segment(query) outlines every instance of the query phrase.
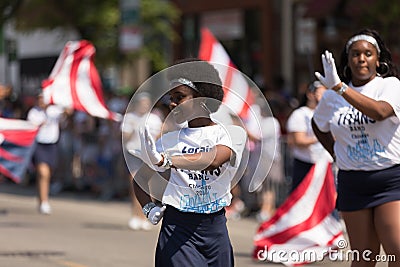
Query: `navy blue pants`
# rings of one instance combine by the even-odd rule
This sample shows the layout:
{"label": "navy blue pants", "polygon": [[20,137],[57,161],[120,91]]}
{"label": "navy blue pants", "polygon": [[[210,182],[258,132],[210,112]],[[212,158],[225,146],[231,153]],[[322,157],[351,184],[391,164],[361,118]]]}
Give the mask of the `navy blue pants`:
{"label": "navy blue pants", "polygon": [[192,266],[197,267],[227,267],[234,266],[234,261],[233,252],[226,225],[225,209],[215,213],[209,214],[199,214],[179,211],[169,205],[165,211],[156,249],[155,262],[155,267],[188,267]]}

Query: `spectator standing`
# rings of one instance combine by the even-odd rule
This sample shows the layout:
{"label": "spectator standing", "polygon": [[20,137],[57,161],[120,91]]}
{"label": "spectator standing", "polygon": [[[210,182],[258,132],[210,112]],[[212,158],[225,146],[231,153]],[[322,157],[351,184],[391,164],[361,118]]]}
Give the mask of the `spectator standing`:
{"label": "spectator standing", "polygon": [[[141,144],[139,134],[139,129],[147,124],[150,130],[150,132],[153,138],[157,138],[160,136],[163,123],[160,114],[154,111],[150,113],[152,106],[151,107],[152,102],[150,94],[141,92],[133,97],[134,102],[129,105],[127,113],[125,115],[122,126],[123,142],[127,151],[131,150],[140,149]],[[133,230],[151,230],[151,225],[143,214],[142,209],[137,199],[131,183],[134,176],[143,163],[141,159],[127,153],[126,158],[129,167],[128,174],[130,185],[131,213],[131,217],[128,223],[129,228]]]}
{"label": "spectator standing", "polygon": [[[246,126],[247,134],[254,143],[254,147],[252,154],[250,154],[249,162],[247,170],[251,172],[251,177],[246,178],[250,180],[259,177],[252,177],[255,175],[265,174],[259,186],[255,192],[246,194],[254,195],[257,213],[256,217],[259,222],[265,221],[271,217],[275,211],[277,200],[277,195],[279,194],[280,186],[283,181],[283,169],[281,155],[281,130],[279,121],[274,116],[269,106],[266,102],[264,96],[259,96],[256,101],[251,107],[252,112],[246,122]],[[248,190],[250,181],[246,181],[243,190]]]}
{"label": "spectator standing", "polygon": [[263,151],[261,161],[263,163],[268,167],[270,166],[267,176],[257,193],[260,205],[260,209],[257,214],[257,218],[260,223],[272,217],[275,211],[282,193],[282,186],[284,182],[284,172],[282,163],[281,146],[281,131],[280,124],[277,118],[274,117],[266,107],[261,108],[260,120],[262,149]]}
{"label": "spectator standing", "polygon": [[0,83],[0,116],[3,117],[7,117],[6,114],[4,114],[6,110],[7,101],[5,99],[10,96],[12,91],[12,87],[4,84]]}

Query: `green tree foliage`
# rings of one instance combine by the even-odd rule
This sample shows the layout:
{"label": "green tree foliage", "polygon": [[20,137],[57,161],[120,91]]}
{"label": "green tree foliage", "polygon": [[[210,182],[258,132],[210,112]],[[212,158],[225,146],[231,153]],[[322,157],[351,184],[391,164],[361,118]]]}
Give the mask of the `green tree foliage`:
{"label": "green tree foliage", "polygon": [[175,23],[178,19],[180,15],[179,11],[167,1],[153,0],[141,0],[141,22],[146,45],[144,46],[142,51],[145,56],[154,59],[152,62],[155,70],[160,70],[167,67],[167,63],[164,59],[167,57],[163,54],[167,51],[166,47],[168,42],[176,40],[177,36],[170,23]]}
{"label": "green tree foliage", "polygon": [[140,55],[144,55],[150,60],[157,69],[166,65],[166,58],[160,45],[160,40],[172,40],[175,36],[172,25],[177,19],[179,15],[178,11],[170,2],[163,0],[140,0],[140,20],[138,23],[143,30],[145,40],[143,49],[131,54],[121,54],[118,48],[118,42],[120,19],[119,0],[6,0],[2,0],[0,6],[0,11],[2,15],[0,23],[3,23],[9,19],[14,19],[17,30],[22,31],[30,31],[40,29],[44,29],[51,30],[57,28],[73,29],[79,34],[81,38],[91,41],[96,47],[96,60],[103,64],[119,62],[126,60],[130,60]]}
{"label": "green tree foliage", "polygon": [[398,29],[399,25],[400,11],[400,2],[397,0],[374,0],[368,5],[361,5],[363,12],[363,16],[361,17],[361,21],[364,26],[369,26],[373,25],[373,27],[378,29],[381,31],[382,35],[389,39],[392,31],[394,32]]}

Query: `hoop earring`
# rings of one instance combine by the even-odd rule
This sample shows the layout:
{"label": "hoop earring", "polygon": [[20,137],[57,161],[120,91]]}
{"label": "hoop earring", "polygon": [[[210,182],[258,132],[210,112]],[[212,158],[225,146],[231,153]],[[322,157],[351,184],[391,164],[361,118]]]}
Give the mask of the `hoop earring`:
{"label": "hoop earring", "polygon": [[[389,72],[390,68],[389,70],[389,65],[385,62],[380,62],[380,66],[377,68],[377,72],[382,76],[386,76]],[[382,71],[385,70],[384,72],[379,72]],[[383,66],[385,67],[382,67]]]}
{"label": "hoop earring", "polygon": [[201,102],[200,105],[204,110],[205,108],[205,112],[206,110],[210,115],[212,113],[208,107],[207,106],[205,102]]}
{"label": "hoop earring", "polygon": [[349,76],[347,74],[349,67],[346,65],[343,70],[343,77],[346,79],[350,79],[346,76]]}

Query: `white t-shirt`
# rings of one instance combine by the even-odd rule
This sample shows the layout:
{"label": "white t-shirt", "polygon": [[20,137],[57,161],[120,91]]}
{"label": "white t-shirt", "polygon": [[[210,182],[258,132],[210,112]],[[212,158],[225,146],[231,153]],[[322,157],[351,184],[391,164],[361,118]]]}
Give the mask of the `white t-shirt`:
{"label": "white t-shirt", "polygon": [[221,104],[219,108],[216,112],[210,114],[211,118],[211,119],[217,123],[225,125],[231,125],[234,123],[232,117],[232,112],[226,105],[222,104]]}
{"label": "white t-shirt", "polygon": [[159,116],[153,113],[146,114],[142,116],[132,112],[128,112],[130,113],[126,113],[122,124],[121,125],[121,132],[128,134],[132,134],[128,140],[124,140],[126,150],[131,150],[140,149],[141,145],[139,133],[140,128],[144,127],[146,124],[149,128],[150,134],[155,138],[160,134],[163,122]]}
{"label": "white t-shirt", "polygon": [[241,160],[242,154],[246,141],[246,133],[242,127],[232,125],[224,127],[221,125],[210,126],[197,128],[184,128],[178,131],[171,132],[163,135],[156,143],[158,151],[163,151],[172,156],[208,151],[217,145],[224,145],[232,149],[235,155],[233,159],[225,163],[215,170],[209,171],[201,171],[178,169],[171,169],[170,179],[163,195],[162,202],[176,208],[181,211],[199,213],[211,213],[216,212],[229,205],[231,201],[230,184],[236,172]]}
{"label": "white t-shirt", "polygon": [[36,125],[40,126],[36,139],[37,142],[43,144],[52,144],[56,143],[59,139],[60,133],[59,124],[60,118],[64,110],[60,107],[55,105],[50,105],[44,110],[38,107],[34,107],[28,112],[27,119],[29,121]]}
{"label": "white t-shirt", "polygon": [[344,98],[329,90],[325,93],[314,114],[314,120],[319,129],[324,132],[331,131],[335,139],[334,149],[338,167],[343,170],[377,170],[387,168],[400,163],[400,81],[394,77],[385,78],[377,77],[363,86],[356,87],[351,84],[349,86],[367,96],[376,100],[381,100],[390,104],[393,108],[396,115],[388,118],[382,121],[376,121],[363,114],[348,103]]}
{"label": "white t-shirt", "polygon": [[269,158],[273,158],[275,160],[281,160],[281,149],[280,142],[281,134],[281,130],[279,122],[276,118],[271,116],[272,117],[262,117],[260,121],[260,123],[262,134],[263,150]]}
{"label": "white t-shirt", "polygon": [[261,108],[257,105],[252,105],[251,108],[252,112],[246,122],[246,127],[248,132],[252,133],[252,135],[262,142],[262,148],[266,156],[268,156],[270,159],[279,160],[281,159],[280,142],[281,134],[281,130],[279,122],[275,117],[271,116],[263,116],[261,113]]}
{"label": "white t-shirt", "polygon": [[[287,132],[304,132],[308,137],[312,137],[316,138],[314,133],[312,129],[311,120],[315,111],[306,106],[303,106],[295,110],[294,110],[288,119],[287,124]],[[331,158],[328,153],[319,142],[318,142],[305,147],[292,146],[292,153],[293,157],[299,160],[310,163],[316,163],[320,159],[322,154],[326,158]]]}

